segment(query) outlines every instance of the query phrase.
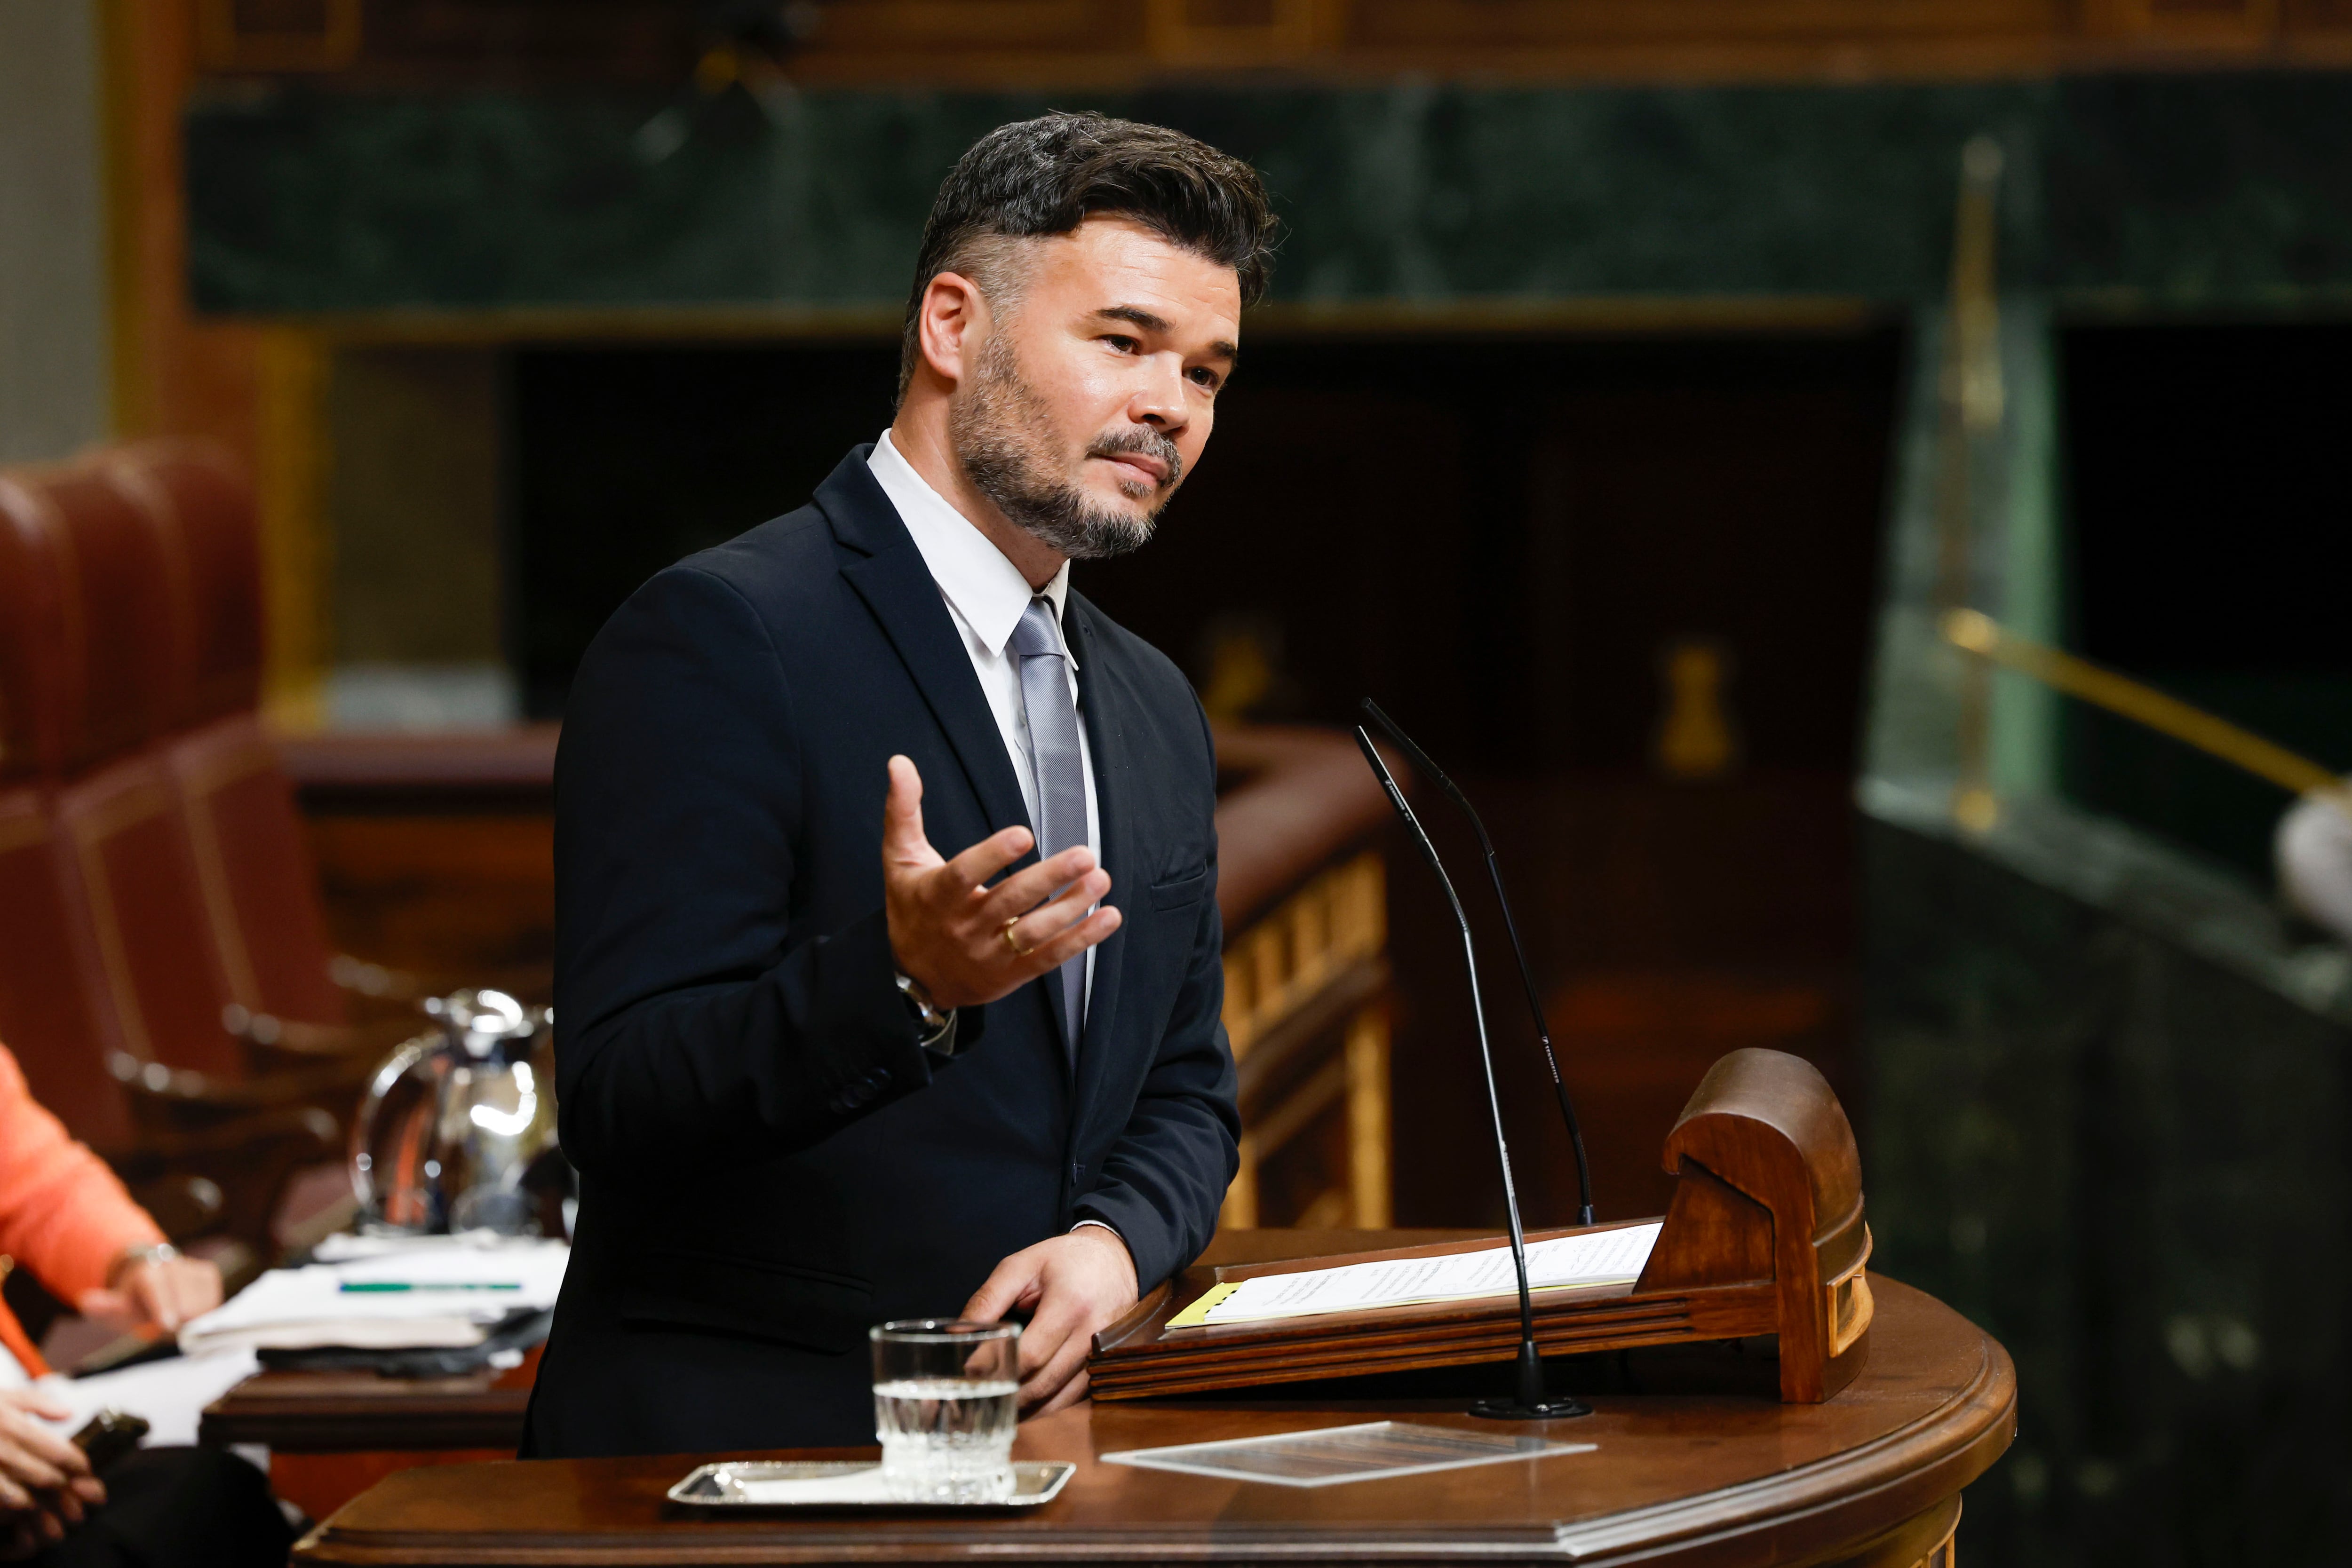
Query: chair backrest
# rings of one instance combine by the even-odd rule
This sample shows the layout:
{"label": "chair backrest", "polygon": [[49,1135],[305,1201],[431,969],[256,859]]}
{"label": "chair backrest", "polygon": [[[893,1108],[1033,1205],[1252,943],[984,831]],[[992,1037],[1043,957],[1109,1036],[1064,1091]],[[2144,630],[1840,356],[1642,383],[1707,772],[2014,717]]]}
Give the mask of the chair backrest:
{"label": "chair backrest", "polygon": [[61,768],[62,742],[55,658],[44,655],[62,641],[52,533],[42,521],[40,502],[20,478],[0,470],[0,785],[56,775]]}
{"label": "chair backrest", "polygon": [[139,515],[154,534],[164,567],[172,651],[166,674],[164,728],[182,732],[218,718],[252,714],[259,700],[264,654],[264,601],[255,497],[223,455],[203,443],[161,439],[108,449],[93,457],[90,465]]}
{"label": "chair backrest", "polygon": [[132,1132],[123,1092],[105,1066],[109,1052],[121,1049],[121,1030],[100,968],[79,878],[54,821],[55,783],[65,745],[59,671],[64,598],[56,563],[53,519],[43,498],[17,477],[0,472],[0,1037],[16,1054],[36,1098],[57,1113],[78,1136],[103,1146],[120,1146]]}
{"label": "chair backrest", "polygon": [[[46,985],[46,1024],[22,1024],[45,1038],[76,1039],[102,1070],[109,1052],[233,1078],[247,1070],[243,1050],[221,1022],[228,1006],[307,1022],[346,1022],[346,1000],[329,977],[331,954],[309,849],[289,782],[257,720],[265,618],[254,497],[225,460],[201,444],[158,441],[110,449],[71,465],[5,475],[7,526],[0,535],[0,590],[14,626],[0,638],[0,784],[17,779],[30,794],[12,801],[10,879],[24,885],[20,908],[47,908],[48,947],[72,950],[72,967],[0,957],[12,997]],[[13,1041],[37,1081],[57,1076],[40,1039]]]}
{"label": "chair backrest", "polygon": [[346,998],[331,979],[331,947],[320,899],[317,873],[289,779],[257,717],[264,652],[264,613],[256,508],[251,492],[212,449],[191,443],[152,442],[114,450],[99,462],[109,481],[146,515],[162,543],[178,647],[170,695],[172,723],[162,745],[203,893],[215,959],[233,1000],[253,1012],[320,1024],[348,1021]]}
{"label": "chair backrest", "polygon": [[56,830],[80,884],[80,899],[122,1048],[140,1059],[232,1076],[242,1069],[242,1052],[220,1022],[231,997],[217,955],[198,870],[167,759],[167,744],[185,679],[186,615],[173,593],[172,542],[152,516],[95,464],[85,463],[33,475],[24,484],[49,540],[63,635],[51,652],[59,702],[62,768],[52,801]]}

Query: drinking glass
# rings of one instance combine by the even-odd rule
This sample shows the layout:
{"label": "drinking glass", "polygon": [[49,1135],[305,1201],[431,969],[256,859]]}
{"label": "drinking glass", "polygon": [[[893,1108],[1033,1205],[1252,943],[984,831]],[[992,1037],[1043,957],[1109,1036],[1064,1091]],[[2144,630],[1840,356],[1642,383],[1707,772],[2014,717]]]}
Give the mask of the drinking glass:
{"label": "drinking glass", "polygon": [[883,1448],[883,1479],[892,1496],[905,1501],[949,1503],[996,1502],[1011,1497],[1013,1482],[1010,1451],[1015,1427],[1020,1324],[921,1319],[888,1322],[871,1329],[877,1435]]}

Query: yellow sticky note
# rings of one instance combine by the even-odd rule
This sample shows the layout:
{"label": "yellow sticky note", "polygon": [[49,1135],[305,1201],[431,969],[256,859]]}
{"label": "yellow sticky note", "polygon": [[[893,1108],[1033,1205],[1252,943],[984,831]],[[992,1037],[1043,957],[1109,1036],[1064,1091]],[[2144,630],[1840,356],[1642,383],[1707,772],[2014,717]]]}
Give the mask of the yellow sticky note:
{"label": "yellow sticky note", "polygon": [[1217,1283],[1168,1322],[1168,1329],[1204,1326],[1209,1312],[1239,1288],[1239,1281]]}

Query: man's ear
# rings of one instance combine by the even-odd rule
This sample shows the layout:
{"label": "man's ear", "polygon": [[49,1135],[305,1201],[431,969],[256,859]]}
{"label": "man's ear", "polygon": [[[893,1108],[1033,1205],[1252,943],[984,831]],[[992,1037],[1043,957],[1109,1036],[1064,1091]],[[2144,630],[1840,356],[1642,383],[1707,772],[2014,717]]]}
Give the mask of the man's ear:
{"label": "man's ear", "polygon": [[934,276],[926,287],[918,318],[919,354],[924,365],[950,389],[960,384],[967,373],[967,357],[977,350],[990,326],[989,306],[975,282],[962,274],[943,271]]}

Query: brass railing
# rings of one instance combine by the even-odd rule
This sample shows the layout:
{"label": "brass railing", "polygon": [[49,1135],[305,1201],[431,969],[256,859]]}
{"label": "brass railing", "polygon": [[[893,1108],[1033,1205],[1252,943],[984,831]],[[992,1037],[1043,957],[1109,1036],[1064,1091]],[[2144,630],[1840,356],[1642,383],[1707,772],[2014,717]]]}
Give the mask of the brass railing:
{"label": "brass railing", "polygon": [[2015,671],[2057,691],[2137,723],[2301,796],[2320,797],[2352,817],[2352,793],[2331,769],[2207,711],[2080,657],[2017,634],[1976,610],[1953,609],[1944,614],[1940,627],[1946,641],[1973,657],[1971,667],[1985,674],[1994,665]]}

